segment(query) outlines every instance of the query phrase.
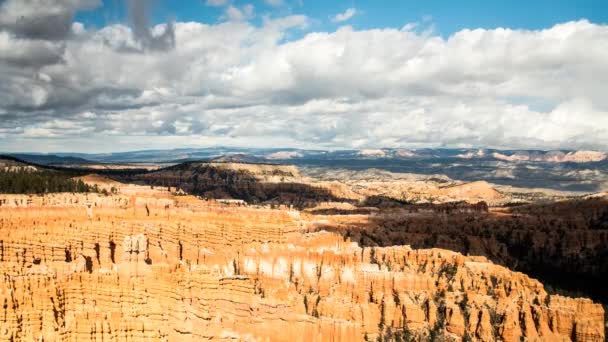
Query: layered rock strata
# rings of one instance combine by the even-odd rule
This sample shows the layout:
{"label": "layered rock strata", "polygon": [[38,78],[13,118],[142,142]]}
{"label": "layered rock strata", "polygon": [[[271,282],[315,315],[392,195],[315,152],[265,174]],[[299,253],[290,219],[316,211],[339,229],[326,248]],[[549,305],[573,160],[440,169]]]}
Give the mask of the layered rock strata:
{"label": "layered rock strata", "polygon": [[503,340],[604,341],[604,312],[602,306],[587,299],[549,296],[540,282],[492,263],[483,257],[468,257],[448,250],[434,249],[413,250],[407,246],[363,248],[338,234],[324,231],[309,233],[310,224],[296,211],[224,206],[187,197],[102,197],[79,195],[67,195],[53,198],[36,198],[22,206],[0,206],[0,341],[151,340],[181,341],[216,340],[304,341],[317,340],[433,339],[488,341]]}

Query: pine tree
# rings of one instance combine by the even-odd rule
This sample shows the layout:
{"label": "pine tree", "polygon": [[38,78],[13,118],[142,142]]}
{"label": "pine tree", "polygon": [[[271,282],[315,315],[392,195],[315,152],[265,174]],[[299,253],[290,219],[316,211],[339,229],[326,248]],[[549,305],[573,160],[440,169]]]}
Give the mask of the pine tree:
{"label": "pine tree", "polygon": [[53,171],[47,171],[33,172],[25,170],[17,171],[0,171],[0,193],[31,194],[40,194],[56,192],[82,192],[99,191],[98,187],[91,188],[81,180],[73,180],[69,174]]}

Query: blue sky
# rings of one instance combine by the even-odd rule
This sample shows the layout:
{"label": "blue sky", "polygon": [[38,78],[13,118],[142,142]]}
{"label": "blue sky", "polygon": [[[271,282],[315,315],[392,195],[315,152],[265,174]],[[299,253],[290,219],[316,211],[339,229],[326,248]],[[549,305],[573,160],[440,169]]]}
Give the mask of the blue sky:
{"label": "blue sky", "polygon": [[[260,22],[263,16],[277,17],[293,14],[303,14],[315,20],[308,30],[315,31],[332,31],[344,23],[331,22],[330,18],[350,8],[356,8],[357,14],[347,22],[356,29],[384,28],[389,27],[399,28],[410,22],[419,22],[427,19],[433,23],[437,34],[445,36],[466,28],[484,28],[489,29],[503,27],[536,30],[550,27],[555,24],[584,18],[594,23],[603,24],[608,23],[608,0],[584,0],[552,1],[548,0],[530,1],[521,0],[501,1],[468,0],[456,1],[418,1],[392,0],[376,1],[372,0],[346,1],[305,0],[297,1],[285,0],[282,5],[273,6],[261,1],[234,1],[227,2],[237,7],[249,4],[254,5],[256,16],[251,22]],[[172,19],[178,21],[194,21],[212,24],[220,21],[224,10],[222,6],[207,6],[204,0],[182,0],[178,1],[156,0],[153,4],[152,17],[153,23],[160,23]],[[78,12],[75,20],[83,22],[87,26],[99,28],[111,23],[125,23],[127,14],[123,0],[103,0],[103,5],[92,11]]]}

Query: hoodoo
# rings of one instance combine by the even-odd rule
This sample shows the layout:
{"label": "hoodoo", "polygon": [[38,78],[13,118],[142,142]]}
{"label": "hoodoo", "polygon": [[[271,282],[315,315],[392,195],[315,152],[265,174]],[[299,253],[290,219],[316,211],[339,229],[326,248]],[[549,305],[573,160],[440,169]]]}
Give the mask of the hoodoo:
{"label": "hoodoo", "polygon": [[[187,196],[171,197],[151,190],[130,196],[66,195],[49,197],[29,196],[30,201],[18,208],[0,206],[2,278],[0,300],[4,303],[0,325],[3,340],[168,340],[172,341],[216,339],[309,341],[314,340],[438,339],[487,341],[544,340],[604,341],[604,309],[590,300],[548,295],[541,283],[525,275],[494,264],[484,257],[473,257],[442,249],[413,249],[407,246],[381,247],[362,247],[337,233],[310,230],[317,220],[311,215],[294,211],[232,206]],[[3,194],[2,199],[11,204],[22,197]],[[92,216],[87,213],[87,203],[93,206]]]}

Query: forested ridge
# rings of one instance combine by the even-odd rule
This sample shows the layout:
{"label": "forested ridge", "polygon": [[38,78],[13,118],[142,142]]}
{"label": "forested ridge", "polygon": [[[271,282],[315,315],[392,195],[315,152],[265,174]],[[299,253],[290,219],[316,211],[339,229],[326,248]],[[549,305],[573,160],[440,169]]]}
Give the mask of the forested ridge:
{"label": "forested ridge", "polygon": [[72,179],[72,175],[60,172],[43,170],[39,171],[25,170],[0,171],[0,193],[21,194],[37,194],[61,192],[98,192],[97,187],[92,187],[86,184],[81,180]]}

